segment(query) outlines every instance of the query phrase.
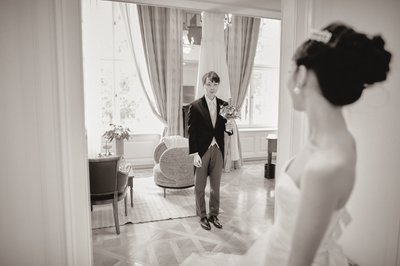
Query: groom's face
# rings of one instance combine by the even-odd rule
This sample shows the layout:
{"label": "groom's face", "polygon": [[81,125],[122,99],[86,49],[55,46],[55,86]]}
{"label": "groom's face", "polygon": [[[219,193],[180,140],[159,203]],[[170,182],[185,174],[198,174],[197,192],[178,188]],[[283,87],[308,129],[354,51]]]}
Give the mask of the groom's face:
{"label": "groom's face", "polygon": [[203,87],[204,87],[206,96],[210,99],[213,99],[215,97],[219,87],[219,83],[212,82],[209,78],[207,78],[205,83]]}

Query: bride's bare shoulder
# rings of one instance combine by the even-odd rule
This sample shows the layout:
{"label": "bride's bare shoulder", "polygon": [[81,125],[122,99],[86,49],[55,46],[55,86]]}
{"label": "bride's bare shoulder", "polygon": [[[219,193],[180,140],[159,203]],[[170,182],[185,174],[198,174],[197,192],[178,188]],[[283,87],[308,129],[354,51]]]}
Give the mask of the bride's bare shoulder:
{"label": "bride's bare shoulder", "polygon": [[305,167],[304,179],[303,179],[302,185],[306,191],[318,191],[318,194],[323,195],[331,201],[336,203],[335,209],[339,209],[343,207],[349,199],[355,183],[355,167],[356,157],[355,153],[333,150],[327,150],[320,153],[321,154],[316,153],[309,161]]}
{"label": "bride's bare shoulder", "polygon": [[310,159],[305,167],[305,173],[306,178],[314,179],[314,181],[323,182],[332,185],[352,185],[354,180],[355,174],[356,154],[354,150],[348,149],[341,149],[334,148],[330,149],[327,149],[316,152]]}
{"label": "bride's bare shoulder", "polygon": [[349,134],[337,138],[336,140],[316,150],[310,158],[307,163],[306,168],[310,170],[329,173],[330,172],[352,171],[354,169],[356,161],[356,146],[353,137]]}

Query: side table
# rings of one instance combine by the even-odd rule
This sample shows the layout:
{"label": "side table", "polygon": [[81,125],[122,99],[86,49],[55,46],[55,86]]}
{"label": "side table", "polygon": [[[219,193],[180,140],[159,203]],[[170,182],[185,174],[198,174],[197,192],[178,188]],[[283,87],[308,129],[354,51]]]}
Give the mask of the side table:
{"label": "side table", "polygon": [[268,134],[266,138],[267,142],[268,154],[267,160],[267,164],[265,164],[265,168],[264,177],[269,179],[273,179],[275,176],[275,164],[272,164],[272,154],[273,152],[277,152],[277,136],[274,134]]}

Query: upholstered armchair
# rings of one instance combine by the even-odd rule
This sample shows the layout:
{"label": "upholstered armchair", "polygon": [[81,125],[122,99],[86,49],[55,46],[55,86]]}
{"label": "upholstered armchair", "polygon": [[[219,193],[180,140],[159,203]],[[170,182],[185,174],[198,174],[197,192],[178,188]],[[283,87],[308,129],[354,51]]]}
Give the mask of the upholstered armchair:
{"label": "upholstered armchair", "polygon": [[91,208],[93,211],[93,205],[112,204],[115,225],[117,234],[120,234],[120,230],[118,214],[118,202],[123,199],[125,204],[125,216],[127,216],[127,200],[126,198],[128,189],[128,173],[119,171],[119,156],[108,156],[99,158],[89,159],[89,167],[90,189]]}
{"label": "upholstered armchair", "polygon": [[166,189],[179,189],[188,188],[194,186],[194,175],[193,156],[189,155],[188,143],[188,139],[178,136],[163,137],[163,139],[155,149],[154,154],[155,165],[153,169],[154,180],[156,184],[164,189],[164,197],[166,197]]}

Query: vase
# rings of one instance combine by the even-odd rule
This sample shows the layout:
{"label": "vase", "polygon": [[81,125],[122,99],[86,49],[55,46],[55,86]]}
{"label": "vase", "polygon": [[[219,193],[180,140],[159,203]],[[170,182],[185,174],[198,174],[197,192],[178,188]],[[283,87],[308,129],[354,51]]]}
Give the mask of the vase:
{"label": "vase", "polygon": [[123,156],[124,154],[124,140],[122,139],[116,139],[116,155]]}

